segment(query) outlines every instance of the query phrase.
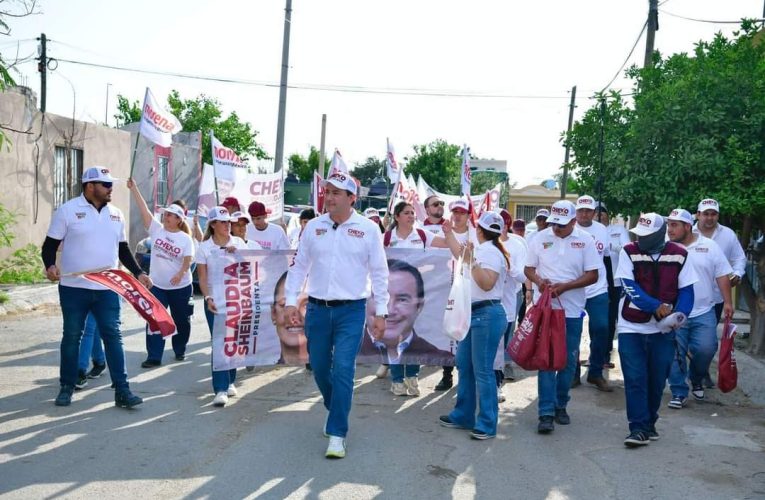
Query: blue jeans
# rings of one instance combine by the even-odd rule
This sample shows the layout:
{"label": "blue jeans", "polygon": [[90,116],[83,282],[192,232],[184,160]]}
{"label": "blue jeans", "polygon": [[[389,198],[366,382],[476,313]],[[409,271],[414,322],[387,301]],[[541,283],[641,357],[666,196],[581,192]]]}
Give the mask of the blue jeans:
{"label": "blue jeans", "polygon": [[92,314],[88,314],[85,325],[83,334],[80,343],[78,366],[78,370],[82,372],[87,372],[92,358],[93,365],[98,365],[102,366],[106,363],[105,356],[101,339],[96,322]]}
{"label": "blue jeans", "polygon": [[420,369],[420,365],[416,364],[408,364],[404,365],[400,364],[392,364],[389,365],[391,376],[391,380],[395,383],[400,383],[404,381],[404,377],[415,377],[419,375]]}
{"label": "blue jeans", "polygon": [[[448,418],[460,426],[490,435],[496,435],[497,430],[498,412],[497,388],[493,365],[499,343],[507,324],[507,317],[501,305],[484,306],[471,314],[471,326],[465,339],[458,343],[455,363],[459,372],[456,403]],[[476,408],[479,412],[476,418]]]}
{"label": "blue jeans", "polygon": [[506,350],[509,342],[512,337],[514,333],[514,328],[515,322],[509,322],[503,336],[503,347],[505,350],[504,354],[504,358],[505,364],[512,364],[512,360]]}
{"label": "blue jeans", "polygon": [[566,332],[567,359],[565,369],[558,371],[538,371],[538,416],[554,416],[556,409],[565,409],[569,400],[569,391],[578,364],[579,348],[581,337],[583,321],[582,317],[572,318],[565,318]]}
{"label": "blue jeans", "polygon": [[630,432],[641,431],[646,432],[654,429],[657,420],[663,392],[675,352],[674,341],[674,333],[662,334],[658,332],[654,334],[620,333],[618,337],[618,348],[624,380],[627,416]]}
{"label": "blue jeans", "polygon": [[[181,289],[166,290],[153,286],[151,292],[165,307],[169,307],[172,318],[178,331],[171,339],[174,352],[177,357],[185,354],[186,348],[190,335],[190,317],[193,311],[189,304],[189,300],[192,295],[193,288],[191,284]],[[146,336],[147,360],[157,361],[161,362],[166,340],[159,334],[148,335],[148,324],[146,330]]]}
{"label": "blue jeans", "polygon": [[608,344],[609,332],[609,298],[608,291],[594,297],[587,299],[585,308],[589,320],[590,352],[589,360],[588,377],[599,378],[603,376],[603,365],[608,362],[609,350]]}
{"label": "blue jeans", "polygon": [[[212,384],[214,393],[223,392],[227,391],[229,385],[234,384],[236,377],[236,369],[224,370],[218,371],[212,370],[213,365],[212,354],[211,355]],[[212,338],[213,330],[213,324],[215,316],[208,308],[206,302],[204,310],[211,336]]]}
{"label": "blue jeans", "polygon": [[348,418],[351,410],[357,354],[360,348],[365,320],[366,300],[362,299],[335,307],[330,307],[308,302],[305,321],[305,331],[308,342],[309,359],[316,383],[323,397],[324,406],[329,412],[326,428],[327,434],[331,436],[346,437],[349,427]]}
{"label": "blue jeans", "polygon": [[94,290],[58,285],[63,321],[63,334],[61,345],[60,383],[62,387],[73,388],[78,376],[78,363],[80,344],[88,314],[93,316],[104,344],[107,364],[117,393],[125,392],[129,390],[125,365],[125,359],[120,328],[121,323],[120,316],[121,303],[118,294],[109,290]]}
{"label": "blue jeans", "polygon": [[[717,332],[716,334],[717,321],[714,309],[710,309],[707,313],[688,319],[682,327],[676,331],[677,348],[678,352],[671,364],[669,380],[672,396],[688,397],[689,389],[686,379],[689,379],[692,385],[702,385],[702,380],[708,372],[711,363],[718,347]],[[687,354],[690,358],[690,363],[685,362]]]}

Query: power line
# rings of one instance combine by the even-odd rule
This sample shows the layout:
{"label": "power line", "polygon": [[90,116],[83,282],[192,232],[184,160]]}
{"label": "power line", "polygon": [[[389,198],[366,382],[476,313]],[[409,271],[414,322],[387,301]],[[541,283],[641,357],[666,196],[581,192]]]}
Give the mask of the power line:
{"label": "power line", "polygon": [[[662,13],[669,16],[685,20],[696,22],[708,23],[713,24],[740,24],[744,18],[736,21],[731,21],[711,20],[701,19],[688,17],[676,14],[663,10],[661,10]],[[756,22],[761,22],[765,21],[765,19],[751,19]]]}
{"label": "power line", "polygon": [[621,73],[624,68],[629,61],[633,54],[646,29],[648,22],[646,21],[643,25],[640,32],[637,37],[630,51],[622,64],[608,84],[601,90],[601,94],[605,92],[613,83],[618,77]]}

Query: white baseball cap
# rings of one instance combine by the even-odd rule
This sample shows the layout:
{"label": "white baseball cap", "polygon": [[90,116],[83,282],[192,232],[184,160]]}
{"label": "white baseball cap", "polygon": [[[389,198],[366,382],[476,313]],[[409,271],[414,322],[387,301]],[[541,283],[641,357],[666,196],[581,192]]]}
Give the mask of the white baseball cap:
{"label": "white baseball cap", "polygon": [[693,218],[691,214],[687,210],[680,208],[675,208],[667,217],[668,221],[669,220],[677,221],[693,225]]}
{"label": "white baseball cap", "polygon": [[112,177],[108,168],[100,166],[94,166],[87,169],[83,174],[82,179],[82,183],[97,182],[114,182],[120,179]]}
{"label": "white baseball cap", "polygon": [[229,222],[232,220],[230,215],[227,209],[221,206],[216,206],[209,210],[207,216],[208,222],[219,221]]}
{"label": "white baseball cap", "polygon": [[501,234],[504,225],[504,221],[502,217],[498,214],[494,212],[486,211],[481,214],[478,221],[478,225],[485,230],[496,233]]}
{"label": "white baseball cap", "polygon": [[596,210],[596,204],[595,199],[588,195],[583,195],[577,199],[576,208],[577,210],[582,209],[587,209]]}
{"label": "white baseball cap", "polygon": [[469,208],[469,203],[465,198],[461,198],[456,200],[449,205],[450,211],[454,212],[455,210],[459,210],[469,214],[470,209]]}
{"label": "white baseball cap", "polygon": [[250,216],[247,212],[237,211],[230,215],[231,222],[236,222],[243,218],[247,220],[248,222],[252,222],[252,220]]}
{"label": "white baseball cap", "polygon": [[719,208],[719,204],[716,200],[710,198],[702,199],[697,208],[698,212],[702,212],[706,210],[713,210],[718,213],[720,212]]}
{"label": "white baseball cap", "polygon": [[172,204],[168,206],[161,209],[163,210],[161,211],[173,214],[182,219],[185,219],[186,214],[184,209],[180,206],[176,204]]}
{"label": "white baseball cap", "polygon": [[541,209],[537,211],[535,218],[541,217],[548,218],[550,215],[550,211],[546,209]]}
{"label": "white baseball cap", "polygon": [[331,175],[325,180],[321,183],[325,186],[328,184],[331,184],[336,187],[340,189],[345,190],[349,192],[354,195],[358,194],[357,193],[357,186],[355,180],[348,174],[337,172]]}
{"label": "white baseball cap", "polygon": [[567,200],[560,200],[553,204],[550,211],[550,215],[546,221],[550,224],[556,224],[565,225],[569,223],[575,216],[576,209],[573,203]]}
{"label": "white baseball cap", "polygon": [[648,213],[640,216],[637,225],[629,231],[638,236],[646,236],[656,232],[664,225],[664,219],[659,215],[655,213]]}
{"label": "white baseball cap", "polygon": [[379,218],[380,217],[379,212],[376,208],[370,207],[363,212],[364,217],[369,218],[375,217]]}

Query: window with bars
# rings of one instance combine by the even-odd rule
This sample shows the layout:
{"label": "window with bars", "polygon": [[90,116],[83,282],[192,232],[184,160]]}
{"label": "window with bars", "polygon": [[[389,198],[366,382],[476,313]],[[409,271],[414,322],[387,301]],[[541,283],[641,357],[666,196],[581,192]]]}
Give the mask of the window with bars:
{"label": "window with bars", "polygon": [[169,196],[169,157],[162,156],[158,156],[157,159],[156,193],[156,204],[163,207],[167,205]]}
{"label": "window with bars", "polygon": [[551,205],[517,205],[516,208],[514,218],[517,219],[522,219],[528,223],[533,222],[536,216],[536,212],[540,209],[549,209]]}
{"label": "window with bars", "polygon": [[54,153],[53,186],[53,208],[55,209],[67,201],[81,194],[81,180],[83,172],[83,149],[69,148],[61,146],[56,146]]}

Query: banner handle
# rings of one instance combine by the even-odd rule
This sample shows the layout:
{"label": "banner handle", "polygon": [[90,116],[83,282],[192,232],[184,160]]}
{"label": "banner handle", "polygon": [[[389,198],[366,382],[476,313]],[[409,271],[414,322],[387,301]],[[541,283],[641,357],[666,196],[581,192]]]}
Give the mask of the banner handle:
{"label": "banner handle", "polygon": [[133,152],[130,169],[130,173],[129,178],[131,178],[132,180],[134,170],[135,162],[137,154],[137,148],[140,135],[140,130],[136,132],[136,138],[134,147]]}

